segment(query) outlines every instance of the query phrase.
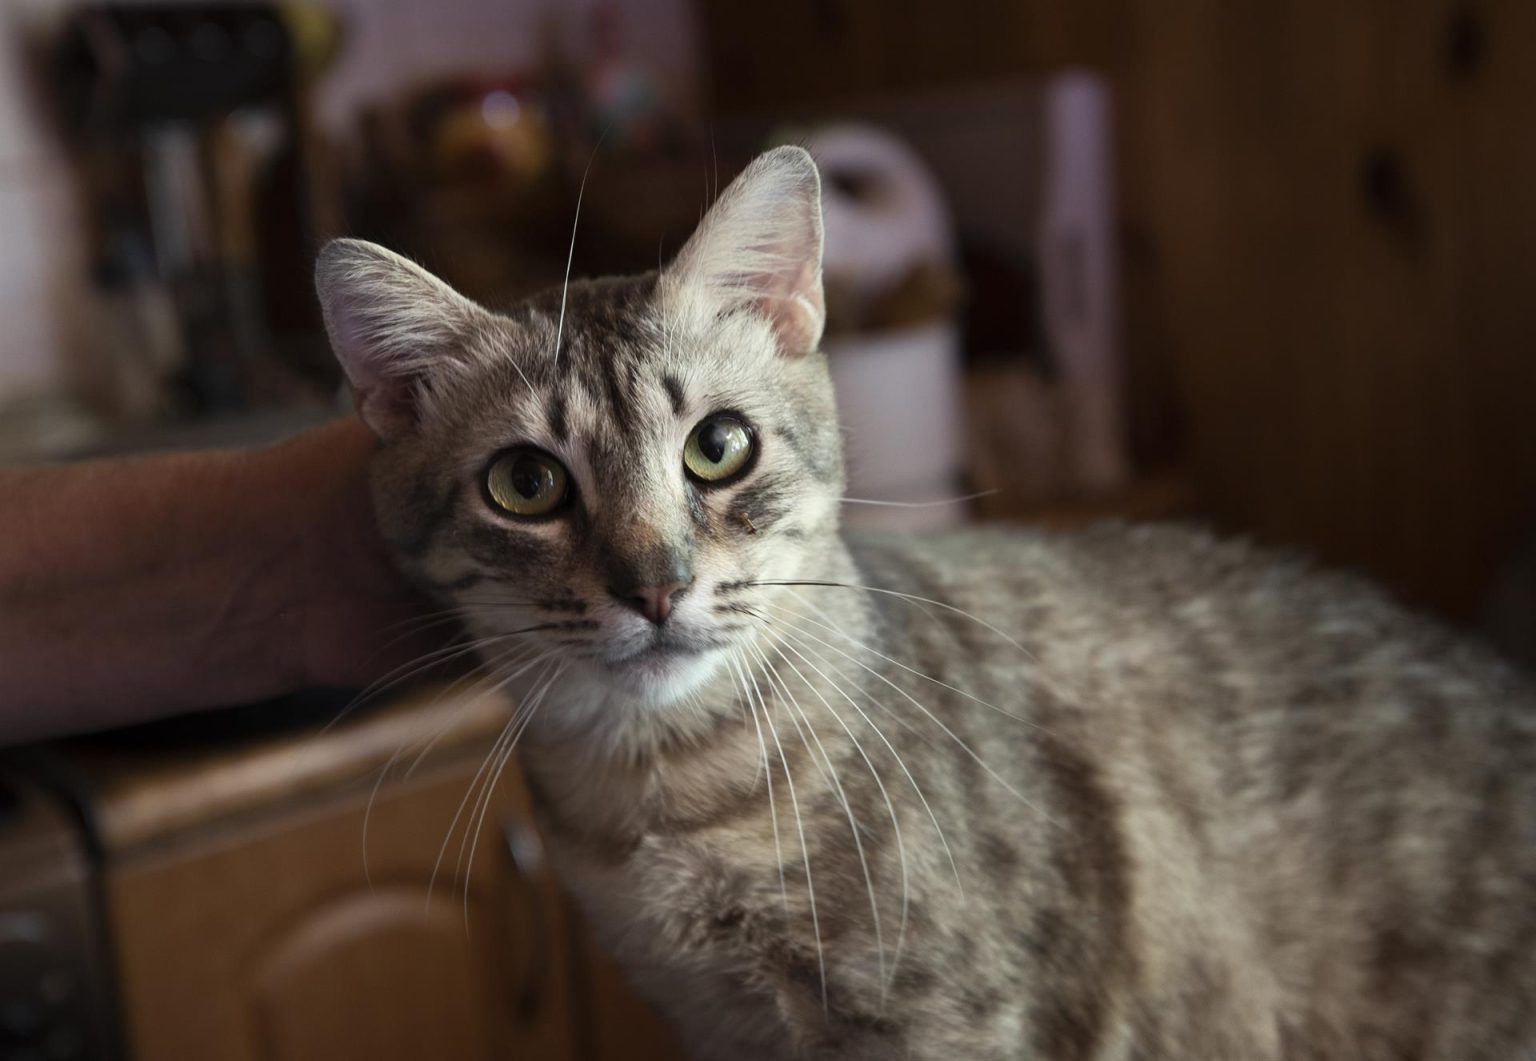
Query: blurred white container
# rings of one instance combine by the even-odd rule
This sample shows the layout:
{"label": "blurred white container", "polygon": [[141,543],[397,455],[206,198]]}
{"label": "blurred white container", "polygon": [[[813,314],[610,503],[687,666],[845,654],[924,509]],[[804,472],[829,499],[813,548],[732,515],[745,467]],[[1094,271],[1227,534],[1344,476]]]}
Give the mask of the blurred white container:
{"label": "blurred white container", "polygon": [[958,495],[963,457],[962,403],[959,329],[952,321],[938,321],[926,325],[886,332],[838,337],[825,343],[843,425],[848,482],[843,518],[848,526],[885,529],[932,529],[959,524],[967,513],[963,503],[939,504]]}
{"label": "blurred white container", "polygon": [[[844,521],[851,526],[914,529],[942,527],[961,522],[967,512],[962,504],[940,504],[958,493],[964,450],[959,330],[948,313],[907,326],[831,335],[825,342],[844,430],[848,482]],[[875,301],[923,269],[952,270],[956,258],[949,212],[938,186],[917,154],[901,138],[876,127],[845,123],[821,130],[806,144],[823,172],[825,233],[824,271],[829,290],[854,301]]]}
{"label": "blurred white container", "polygon": [[1071,71],[1051,80],[1045,94],[1042,211],[1038,246],[1045,324],[1050,347],[1060,370],[1068,436],[1065,449],[1070,462],[1070,482],[1078,494],[1105,494],[1123,487],[1130,478],[1121,427],[1120,366],[1116,279],[1117,246],[1115,238],[1111,100],[1109,87],[1100,75]]}

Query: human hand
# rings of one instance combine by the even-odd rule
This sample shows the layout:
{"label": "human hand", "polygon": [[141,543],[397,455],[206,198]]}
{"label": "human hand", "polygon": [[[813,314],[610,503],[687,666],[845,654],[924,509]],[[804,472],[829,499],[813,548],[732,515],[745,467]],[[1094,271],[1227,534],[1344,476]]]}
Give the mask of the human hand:
{"label": "human hand", "polygon": [[0,636],[0,744],[130,723],[181,711],[257,701],[310,686],[366,686],[446,642],[454,627],[423,621],[432,608],[391,568],[373,518],[367,478],[373,438],[356,419],[344,419],[263,450],[192,452],[0,472]]}
{"label": "human hand", "polygon": [[372,434],[354,417],[310,431],[264,452],[263,460],[271,466],[265,473],[290,486],[302,485],[308,493],[309,525],[286,572],[290,604],[281,619],[287,655],[296,670],[291,683],[296,686],[365,686],[388,677],[403,677],[410,667],[444,645],[456,628],[449,617],[435,614],[433,605],[407,584],[391,565],[374,515],[368,470],[375,443]]}

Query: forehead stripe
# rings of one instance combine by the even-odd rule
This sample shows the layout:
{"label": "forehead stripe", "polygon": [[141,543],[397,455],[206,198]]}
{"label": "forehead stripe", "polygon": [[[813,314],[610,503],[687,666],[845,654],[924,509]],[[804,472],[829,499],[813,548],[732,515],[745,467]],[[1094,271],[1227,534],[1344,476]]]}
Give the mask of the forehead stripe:
{"label": "forehead stripe", "polygon": [[685,409],[685,397],[681,383],[670,372],[662,375],[662,384],[668,395],[674,415],[681,416]]}
{"label": "forehead stripe", "polygon": [[549,421],[551,433],[555,440],[561,443],[569,442],[569,430],[567,400],[566,395],[562,392],[555,395],[549,406]]}

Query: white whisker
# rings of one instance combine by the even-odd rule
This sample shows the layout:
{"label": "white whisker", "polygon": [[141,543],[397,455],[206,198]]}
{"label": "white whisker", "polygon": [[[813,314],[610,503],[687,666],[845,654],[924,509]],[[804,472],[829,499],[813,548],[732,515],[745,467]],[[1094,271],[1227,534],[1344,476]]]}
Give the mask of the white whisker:
{"label": "white whisker", "polygon": [[[853,646],[864,650],[890,664],[1002,715],[1048,734],[1048,730],[1033,720],[1016,714],[980,698],[965,690],[943,681],[883,653],[871,646],[859,641],[838,628],[800,613],[769,602],[763,602],[763,606],[812,624],[843,639]],[[792,595],[808,607],[815,607],[791,590]]]}
{"label": "white whisker", "polygon": [[[512,714],[489,752],[469,784],[451,820],[430,874],[426,900],[429,907],[440,868],[453,832],[456,828],[472,795],[476,793],[481,779],[490,764],[495,752],[521,719],[524,705],[520,704]],[[552,652],[541,657],[535,662],[544,662],[554,657]]]}
{"label": "white whisker", "polygon": [[[420,764],[442,738],[452,731],[459,718],[470,708],[477,697],[494,683],[510,681],[519,671],[504,679],[496,673],[496,668],[510,659],[517,660],[531,651],[537,651],[536,646],[520,645],[494,660],[485,660],[452,683],[438,695],[438,699],[447,699],[465,682],[474,678],[483,671],[490,670],[489,676],[478,680],[468,693],[464,695],[458,711],[445,721],[426,742],[404,775],[409,780]],[[361,828],[362,855],[365,880],[372,889],[371,870],[369,860],[369,832],[373,810],[382,786],[390,771],[418,739],[402,742],[380,770],[366,803]]]}
{"label": "white whisker", "polygon": [[575,206],[572,230],[564,279],[553,356],[553,366],[558,366],[570,278],[574,257],[574,248],[585,188],[592,166],[602,145],[601,140],[594,147],[580,182],[577,201]]}
{"label": "white whisker", "polygon": [[771,765],[769,761],[766,743],[756,709],[753,705],[744,680],[740,678],[739,654],[733,651],[728,659],[734,678],[742,691],[744,701],[749,709],[755,727],[762,756],[763,769],[766,780],[775,851],[775,856],[781,889],[781,895],[786,922],[789,916],[789,910],[783,857],[773,787]]}
{"label": "white whisker", "polygon": [[[540,646],[533,644],[520,646],[498,659],[494,666],[525,664],[499,680],[503,686],[520,676],[539,662],[538,657],[526,663],[530,655],[538,656],[541,651]],[[450,731],[450,727],[443,727],[418,753],[403,775],[403,779],[408,780],[412,777],[439,741]],[[476,686],[465,698],[467,707],[472,698],[486,690]],[[448,688],[443,695],[449,695],[458,682]]]}
{"label": "white whisker", "polygon": [[808,900],[817,953],[820,976],[823,1011],[829,1012],[824,950],[822,944],[815,894],[811,861],[803,823],[792,775],[783,746],[773,722],[771,711],[757,686],[755,678],[748,668],[747,675],[763,711],[763,716],[785,772],[785,780],[795,819],[806,875]]}
{"label": "white whisker", "polygon": [[[782,647],[794,648],[786,644],[781,636],[776,636],[770,631],[765,631],[769,645],[811,691],[844,731],[869,771],[885,804],[891,820],[899,861],[902,891],[900,923],[888,977],[884,979],[882,987],[882,1001],[883,1005],[901,959],[907,927],[910,895],[909,872],[899,817],[881,776],[863,747],[852,730],[816,687],[784,652]],[[828,681],[841,694],[841,689],[823,675],[823,679]],[[871,721],[866,719],[871,728],[878,730]]]}
{"label": "white whisker", "polygon": [[842,497],[837,499],[842,503],[874,506],[918,509],[951,506],[1000,493],[995,488],[953,498],[919,502],[910,502]]}
{"label": "white whisker", "polygon": [[483,649],[544,628],[545,623],[534,626],[447,645],[433,650],[397,666],[360,691],[322,728],[317,736],[323,736],[356,710],[373,699],[437,666],[443,665]]}
{"label": "white whisker", "polygon": [[886,588],[829,580],[756,580],[750,584],[761,586],[802,586],[849,589],[889,596],[911,602],[931,605],[962,616],[992,633],[1031,659],[1037,658],[1030,650],[1000,628],[960,608],[945,602]]}
{"label": "white whisker", "polygon": [[859,825],[830,756],[807,716],[766,655],[754,645],[750,647],[763,665],[766,680],[776,684],[791,710],[791,719],[812,761],[817,761],[805,736],[808,730],[825,764],[824,772],[838,796],[846,815],[868,893],[882,985],[887,983],[886,953],[873,880],[863,846]]}
{"label": "white whisker", "polygon": [[[844,698],[871,728],[886,747],[909,782],[935,829],[937,837],[949,863],[958,889],[963,900],[964,887],[950,846],[934,811],[913,774],[890,740],[874,721],[848,694],[839,684],[796,647],[781,636],[780,642],[826,681],[840,695]],[[842,672],[836,669],[824,655],[807,646],[805,650],[816,655],[839,677],[847,677]],[[871,703],[878,705],[877,701],[870,695]],[[892,716],[905,727],[905,723],[897,717]]]}
{"label": "white whisker", "polygon": [[997,783],[1017,799],[1043,818],[1055,824],[1054,820],[998,773],[966,742],[928,708],[909,693],[867,664],[834,645],[803,630],[794,630],[793,636],[809,639],[846,658],[891,688],[916,707],[951,739]]}
{"label": "white whisker", "polygon": [[531,695],[522,721],[507,743],[484,787],[484,798],[472,831],[473,839],[470,845],[467,865],[464,872],[464,916],[466,933],[469,928],[469,890],[472,879],[475,856],[484,821],[493,801],[495,787],[515,751],[516,745],[531,724],[537,712],[553,686],[564,672],[568,664],[562,661],[549,678],[538,690]]}

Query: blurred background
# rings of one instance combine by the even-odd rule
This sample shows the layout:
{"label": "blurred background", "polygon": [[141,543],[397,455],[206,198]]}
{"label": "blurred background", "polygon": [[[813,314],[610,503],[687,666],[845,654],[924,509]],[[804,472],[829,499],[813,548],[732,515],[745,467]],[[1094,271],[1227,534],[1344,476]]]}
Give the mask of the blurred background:
{"label": "blurred background", "polygon": [[[573,276],[653,269],[679,247],[712,197],[754,153],[777,142],[805,143],[819,160],[827,196],[828,343],[850,455],[849,523],[922,528],[991,519],[1069,526],[1100,518],[1193,519],[1362,573],[1528,663],[1536,660],[1536,89],[1536,6],[1521,0],[1300,0],[1240,5],[1171,0],[780,0],[770,8],[721,0],[337,0],[333,3],[119,4],[4,0],[0,24],[0,464],[273,439],[346,408],[311,289],[312,258],[324,239],[347,234],[386,243],[494,307]],[[671,1048],[592,947],[543,867],[515,777],[489,795],[493,854],[450,878],[451,909],[423,920],[419,893],[448,820],[502,716],[471,703],[414,777],[387,769],[389,756],[441,707],[404,700],[316,736],[338,704],[323,698],[32,751],[16,773],[0,847],[0,1057],[634,1057]],[[360,887],[358,802],[379,777],[375,833],[392,891]]]}

